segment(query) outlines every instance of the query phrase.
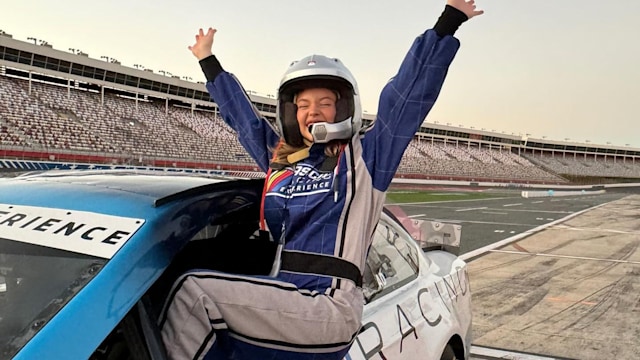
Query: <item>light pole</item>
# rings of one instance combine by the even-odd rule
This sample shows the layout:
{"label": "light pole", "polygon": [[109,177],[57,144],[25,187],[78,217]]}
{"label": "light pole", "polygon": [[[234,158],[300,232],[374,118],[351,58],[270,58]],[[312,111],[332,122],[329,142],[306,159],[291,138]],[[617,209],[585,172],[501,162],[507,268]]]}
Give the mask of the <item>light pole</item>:
{"label": "light pole", "polygon": [[138,69],[143,70],[144,68],[144,66],[139,64],[134,64],[133,66]]}
{"label": "light pole", "polygon": [[28,37],[27,40],[29,40],[33,41],[34,45],[47,46],[47,45],[50,46],[50,45],[47,41],[39,39],[32,37]]}
{"label": "light pole", "polygon": [[106,62],[114,63],[118,62],[119,63],[115,58],[112,58],[108,56],[101,56],[101,59],[105,59]]}

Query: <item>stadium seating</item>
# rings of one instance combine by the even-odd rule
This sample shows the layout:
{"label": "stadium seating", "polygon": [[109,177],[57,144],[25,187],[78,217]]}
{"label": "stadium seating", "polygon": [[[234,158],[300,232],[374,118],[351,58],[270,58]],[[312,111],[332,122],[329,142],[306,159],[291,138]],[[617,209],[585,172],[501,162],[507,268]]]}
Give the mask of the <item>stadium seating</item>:
{"label": "stadium seating", "polygon": [[239,162],[252,163],[251,159],[239,144],[228,126],[212,113],[198,112],[191,114],[189,110],[173,107],[170,112],[165,112],[165,104],[155,104],[142,99],[136,100],[108,94],[102,99],[102,94],[32,81],[30,95],[27,81],[0,76],[0,85],[5,93],[0,98],[1,144],[42,149],[73,150],[106,154],[113,153],[128,156],[141,162],[147,158],[186,159],[197,161]]}
{"label": "stadium seating", "polygon": [[434,176],[440,176],[461,177],[475,179],[486,179],[551,182],[566,182],[566,180],[545,171],[523,158],[507,150],[483,149],[468,147],[460,147],[453,144],[445,144],[441,142],[421,141],[414,139],[410,144],[402,160],[399,170],[399,174],[424,174]]}
{"label": "stadium seating", "polygon": [[604,158],[603,156],[595,157],[590,155],[584,156],[562,155],[561,153],[553,155],[536,155],[528,154],[524,155],[527,159],[540,166],[558,174],[569,175],[599,177],[611,177],[640,178],[640,162],[624,161],[614,160],[614,157]]}
{"label": "stadium seating", "polygon": [[[104,95],[95,91],[40,82],[0,76],[0,149],[5,148],[51,152],[66,152],[118,157],[130,165],[144,165],[160,159],[166,162],[177,161],[214,165],[220,168],[235,165],[255,170],[255,164],[238,141],[235,132],[212,110],[194,109],[141,98],[136,99],[119,95],[112,91],[105,91]],[[424,139],[415,138],[409,145],[400,164],[398,176],[425,178],[448,178],[497,181],[567,183],[561,175],[640,178],[640,164],[600,157],[528,154],[521,156],[509,150],[474,146],[434,138]]]}

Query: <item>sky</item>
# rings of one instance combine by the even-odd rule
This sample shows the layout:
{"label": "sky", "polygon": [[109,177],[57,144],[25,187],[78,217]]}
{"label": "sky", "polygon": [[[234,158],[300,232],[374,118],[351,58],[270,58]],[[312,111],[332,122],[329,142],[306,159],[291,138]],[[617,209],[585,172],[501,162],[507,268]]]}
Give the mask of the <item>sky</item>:
{"label": "sky", "polygon": [[[125,66],[140,64],[155,71],[162,70],[198,81],[205,81],[197,61],[187,48],[199,28],[217,28],[213,50],[225,69],[236,75],[247,89],[263,95],[275,94],[281,77],[291,62],[311,54],[319,54],[340,58],[357,78],[363,109],[368,113],[376,113],[379,92],[394,74],[415,37],[433,25],[444,8],[445,0],[326,0],[322,1],[188,0],[176,1],[119,0],[101,1],[59,0],[2,0],[0,11],[0,29],[21,41],[31,37],[46,41],[59,50],[78,49],[97,59],[106,56],[117,59]],[[464,23],[456,34],[461,46],[450,68],[441,94],[425,122],[444,124],[556,140],[640,148],[640,38],[640,1],[566,0],[477,0],[476,5],[486,13]]]}

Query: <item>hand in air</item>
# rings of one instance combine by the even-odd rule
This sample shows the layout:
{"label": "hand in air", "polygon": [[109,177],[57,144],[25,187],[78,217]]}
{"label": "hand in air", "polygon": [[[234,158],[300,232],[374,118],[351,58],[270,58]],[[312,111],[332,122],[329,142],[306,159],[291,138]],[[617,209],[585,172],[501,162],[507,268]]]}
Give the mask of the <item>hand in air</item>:
{"label": "hand in air", "polygon": [[212,55],[212,48],[213,44],[214,36],[217,30],[210,27],[205,35],[204,31],[200,27],[198,34],[195,35],[195,44],[188,47],[188,48],[198,60],[201,60],[211,55]]}
{"label": "hand in air", "polygon": [[485,12],[482,10],[476,10],[475,0],[447,0],[447,4],[461,11],[470,19],[475,16],[483,14]]}

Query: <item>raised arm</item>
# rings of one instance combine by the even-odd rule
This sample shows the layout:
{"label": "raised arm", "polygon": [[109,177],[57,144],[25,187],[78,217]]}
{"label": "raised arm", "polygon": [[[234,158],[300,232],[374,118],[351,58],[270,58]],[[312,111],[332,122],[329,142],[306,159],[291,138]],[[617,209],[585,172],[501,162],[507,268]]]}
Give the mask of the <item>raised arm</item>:
{"label": "raised arm", "polygon": [[395,174],[405,150],[433,106],[440,92],[449,68],[459,47],[459,42],[453,35],[460,25],[472,17],[482,14],[483,10],[477,10],[473,0],[448,0],[445,9],[433,28],[428,30],[416,38],[401,64],[397,74],[386,84],[381,93],[377,116],[373,126],[366,134],[363,140],[364,156],[373,179],[374,187],[385,192]]}
{"label": "raised arm", "polygon": [[199,61],[201,67],[207,79],[206,87],[211,97],[218,106],[223,119],[237,134],[240,142],[262,170],[267,171],[271,155],[271,151],[276,145],[279,137],[271,127],[268,121],[262,117],[250,100],[239,81],[231,74],[225,71],[212,51],[216,29],[209,28],[206,33],[201,28],[195,36],[196,42],[188,48]]}

